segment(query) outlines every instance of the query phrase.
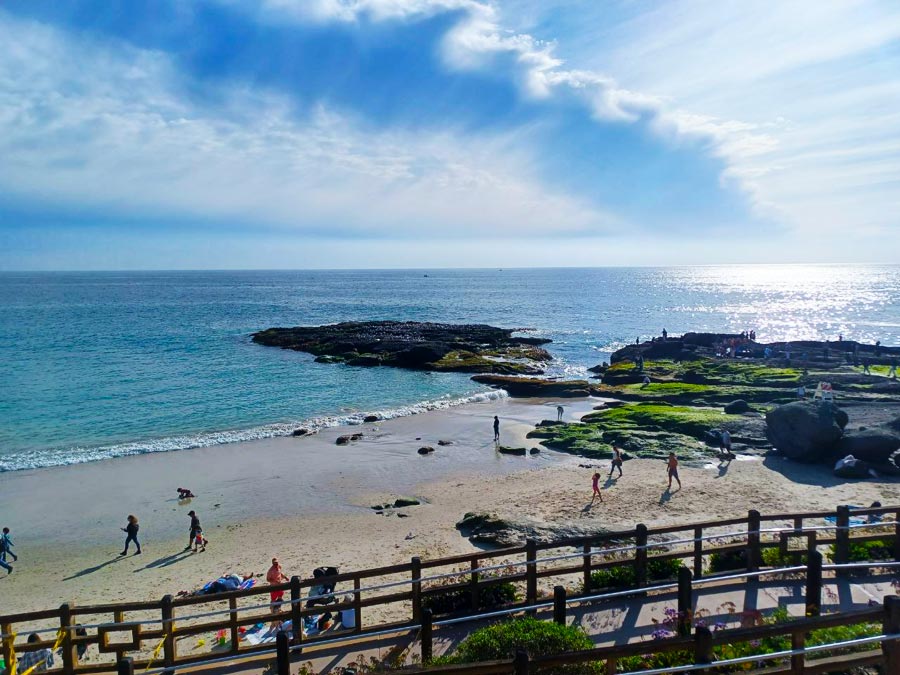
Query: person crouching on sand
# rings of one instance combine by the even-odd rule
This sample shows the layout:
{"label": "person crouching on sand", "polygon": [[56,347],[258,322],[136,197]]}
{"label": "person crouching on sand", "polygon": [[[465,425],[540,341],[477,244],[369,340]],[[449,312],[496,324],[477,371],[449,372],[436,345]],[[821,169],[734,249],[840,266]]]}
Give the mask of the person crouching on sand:
{"label": "person crouching on sand", "polygon": [[136,547],[135,556],[142,553],[140,544],[137,538],[137,534],[139,529],[138,519],[133,515],[128,515],[127,520],[127,524],[125,528],[121,528],[127,535],[125,542],[124,550],[120,554],[120,556],[125,556],[128,552],[129,544],[133,541]]}
{"label": "person crouching on sand", "polygon": [[602,495],[599,487],[599,481],[601,477],[600,473],[595,472],[592,477],[592,484],[593,490],[592,503],[595,498],[599,497],[601,504],[603,501]]}
{"label": "person crouching on sand", "polygon": [[668,485],[668,489],[671,490],[673,477],[677,481],[679,489],[682,488],[678,474],[678,461],[674,452],[670,452],[667,461]]}
{"label": "person crouching on sand", "polygon": [[186,488],[178,487],[177,489],[178,495],[178,499],[181,500],[195,498],[196,496],[191,490]]}

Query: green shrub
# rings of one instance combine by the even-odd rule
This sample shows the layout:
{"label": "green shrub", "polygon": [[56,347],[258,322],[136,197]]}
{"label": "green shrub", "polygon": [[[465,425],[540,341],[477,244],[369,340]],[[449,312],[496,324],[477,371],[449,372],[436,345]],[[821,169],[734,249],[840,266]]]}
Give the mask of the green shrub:
{"label": "green shrub", "polygon": [[[583,590],[610,588],[628,588],[636,586],[636,577],[633,563],[626,563],[621,565],[592,572],[590,578],[590,589]],[[676,559],[661,560],[650,558],[647,565],[647,576],[649,582],[665,581],[677,577],[678,570],[682,565],[680,560]]]}
{"label": "green shrub", "polygon": [[[747,570],[747,557],[745,548],[737,551],[721,552],[712,553],[709,558],[708,572],[714,573],[743,570]],[[762,567],[787,567],[795,564],[793,552],[784,553],[778,546],[761,548]],[[804,553],[800,556],[800,564],[805,564],[808,556]]]}
{"label": "green shrub", "polygon": [[[594,648],[593,643],[581,627],[560,625],[550,621],[541,621],[529,616],[493,624],[477,630],[463,640],[452,655],[433,659],[433,664],[461,664],[512,658],[518,649],[525,649],[532,658]],[[592,662],[541,670],[541,673],[557,674],[598,673],[602,672],[598,664]]]}
{"label": "green shrub", "polygon": [[[471,609],[471,590],[467,588],[458,588],[423,596],[422,601],[422,607],[431,610],[435,615],[452,613]],[[517,601],[516,587],[510,582],[501,582],[487,586],[479,584],[478,595],[478,606],[480,610],[489,610],[498,608]],[[450,583],[459,583],[463,577],[448,579]],[[481,582],[485,581],[488,577],[482,577]]]}
{"label": "green shrub", "polygon": [[[851,542],[849,548],[848,562],[863,562],[877,560],[884,560],[893,559],[894,555],[893,550],[893,538],[886,538],[877,540],[855,543]],[[835,560],[835,545],[831,545],[829,549],[830,559]]]}

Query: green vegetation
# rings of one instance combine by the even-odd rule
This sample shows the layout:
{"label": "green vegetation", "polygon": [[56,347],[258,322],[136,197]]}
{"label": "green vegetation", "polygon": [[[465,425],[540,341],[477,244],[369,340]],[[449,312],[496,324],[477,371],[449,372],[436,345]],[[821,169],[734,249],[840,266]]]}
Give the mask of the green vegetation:
{"label": "green vegetation", "polygon": [[[449,352],[437,361],[429,364],[429,368],[438,371],[469,372],[494,372],[510,374],[515,373],[524,374],[533,373],[535,368],[533,363],[519,363],[507,360],[509,358],[533,358],[525,355],[529,351],[521,349],[517,349],[511,354],[507,352],[499,353],[477,354],[473,352],[462,350]],[[496,358],[487,358],[492,355]]]}
{"label": "green vegetation", "polygon": [[[748,642],[731,642],[717,646],[713,649],[714,660],[725,660],[749,656],[759,655],[761,662],[767,654],[791,649],[790,635],[781,635]],[[816,646],[877,635],[881,633],[881,626],[874,623],[862,623],[814,630],[807,634],[806,642],[807,646]],[[618,662],[619,671],[626,671],[657,668],[669,668],[693,663],[693,655],[686,652],[673,652],[671,653],[650,653],[646,655],[625,658]],[[772,615],[765,619],[765,624],[776,625],[792,619],[784,608],[779,608]],[[748,663],[731,666],[720,666],[715,672],[738,672],[746,670],[751,667]],[[810,661],[834,655],[837,652],[818,652],[807,657]],[[857,647],[840,650],[844,653],[863,651],[870,649],[869,645],[862,645]],[[657,638],[669,637],[665,630]],[[724,629],[724,624],[717,624],[715,630]],[[778,663],[788,663],[787,659],[777,659]]]}
{"label": "green vegetation", "polygon": [[[461,664],[512,658],[518,649],[525,649],[532,658],[589,649],[594,646],[591,640],[580,627],[556,624],[550,621],[541,621],[531,617],[526,617],[498,623],[479,629],[463,640],[452,655],[436,658],[431,663],[435,665]],[[542,673],[559,674],[602,673],[598,664],[586,663],[541,670]]]}
{"label": "green vegetation", "polygon": [[[591,573],[590,579],[591,589],[582,589],[585,591],[610,588],[630,588],[636,586],[636,576],[633,564],[627,563],[619,566],[598,570]],[[648,582],[654,582],[670,580],[676,578],[679,570],[682,565],[680,560],[657,560],[649,558],[647,568]]]}
{"label": "green vegetation", "polygon": [[[435,615],[451,613],[471,609],[471,592],[469,588],[453,588],[445,591],[422,596],[422,607],[431,610]],[[480,610],[487,610],[496,609],[516,601],[517,595],[515,586],[509,582],[500,582],[489,586],[479,585],[478,596],[478,605]],[[464,581],[465,575],[447,580],[447,585],[454,585]],[[486,574],[481,577],[482,582],[489,578]]]}
{"label": "green vegetation", "polygon": [[[892,538],[886,538],[871,541],[861,542],[851,542],[849,547],[848,562],[862,562],[893,559],[894,555]],[[835,545],[829,546],[829,556],[833,561],[835,557]]]}
{"label": "green vegetation", "polygon": [[[740,550],[721,553],[715,552],[709,556],[708,572],[715,573],[747,569],[747,558],[745,550]],[[796,564],[793,552],[782,552],[779,546],[763,548],[761,552],[762,563],[763,567],[787,567]],[[805,553],[800,556],[801,564],[805,564],[807,557]]]}

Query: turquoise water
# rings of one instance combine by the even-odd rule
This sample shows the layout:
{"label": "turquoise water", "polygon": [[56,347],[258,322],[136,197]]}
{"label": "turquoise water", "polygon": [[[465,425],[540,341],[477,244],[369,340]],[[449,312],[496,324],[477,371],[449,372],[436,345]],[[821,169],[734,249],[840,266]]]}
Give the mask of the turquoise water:
{"label": "turquoise water", "polygon": [[626,343],[666,328],[672,335],[688,330],[737,331],[754,328],[760,340],[843,337],[900,344],[900,266],[716,266],[712,267],[501,270],[382,271],[150,272],[106,273],[0,273],[0,471],[88,461],[129,454],[180,449],[288,433],[300,423],[327,425],[354,423],[365,413],[406,414],[487,394],[466,376],[316,364],[309,355],[253,345],[250,332],[270,326],[313,325],[348,320],[399,319],[487,323],[506,327],[531,328],[554,341],[549,347],[556,358],[551,375],[580,376]]}

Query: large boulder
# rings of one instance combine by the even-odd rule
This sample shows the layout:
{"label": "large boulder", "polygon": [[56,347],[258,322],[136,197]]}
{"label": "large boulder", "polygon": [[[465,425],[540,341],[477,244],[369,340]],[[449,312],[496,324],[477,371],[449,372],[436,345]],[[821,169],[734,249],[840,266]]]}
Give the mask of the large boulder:
{"label": "large boulder", "polygon": [[886,462],[894,452],[900,449],[900,436],[889,432],[875,429],[870,430],[850,432],[843,436],[838,445],[838,452],[842,455],[852,455],[859,459],[874,463]]}
{"label": "large boulder", "polygon": [[847,415],[833,404],[829,402],[818,403],[805,401],[799,401],[776,407],[766,414],[766,434],[769,441],[787,457],[798,461],[809,462],[823,461],[832,458],[838,451],[838,446],[843,434],[843,429],[847,422]]}

